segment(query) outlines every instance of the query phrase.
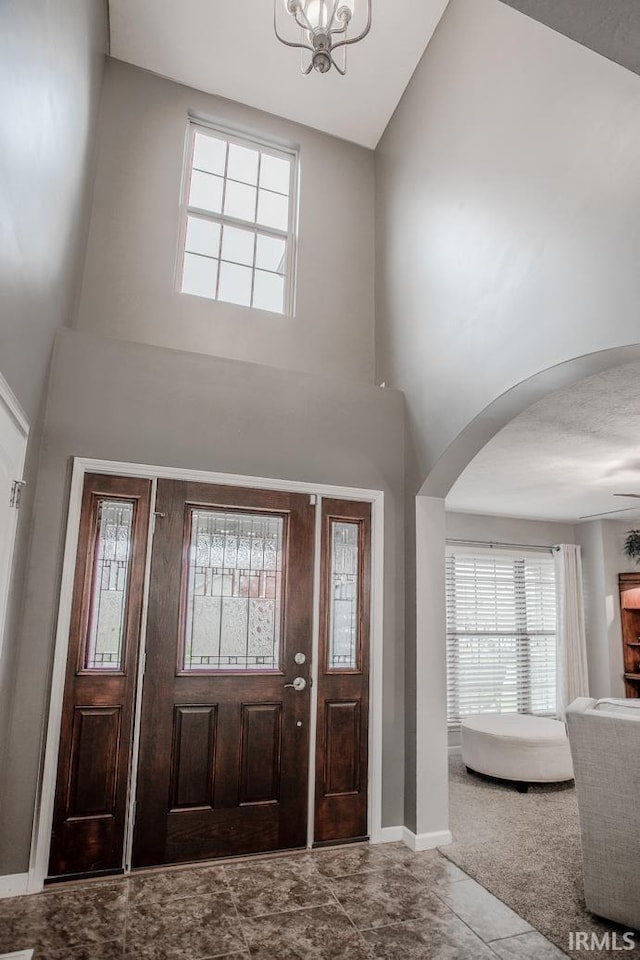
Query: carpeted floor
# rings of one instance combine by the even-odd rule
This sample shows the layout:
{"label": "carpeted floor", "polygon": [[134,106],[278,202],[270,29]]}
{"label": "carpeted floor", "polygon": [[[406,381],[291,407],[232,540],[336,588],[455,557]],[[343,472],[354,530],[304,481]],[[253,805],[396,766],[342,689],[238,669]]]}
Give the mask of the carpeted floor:
{"label": "carpeted floor", "polygon": [[[583,899],[581,858],[577,806],[573,784],[534,786],[525,794],[519,794],[514,787],[487,780],[466,772],[459,754],[450,757],[450,820],[454,843],[440,849],[443,854],[510,907],[568,954],[569,950],[569,932],[576,931],[617,934],[619,948],[624,945],[622,937],[623,928],[597,919],[587,912]],[[620,952],[608,951],[589,951],[589,956],[612,957]],[[640,957],[640,936],[636,936],[634,955]]]}

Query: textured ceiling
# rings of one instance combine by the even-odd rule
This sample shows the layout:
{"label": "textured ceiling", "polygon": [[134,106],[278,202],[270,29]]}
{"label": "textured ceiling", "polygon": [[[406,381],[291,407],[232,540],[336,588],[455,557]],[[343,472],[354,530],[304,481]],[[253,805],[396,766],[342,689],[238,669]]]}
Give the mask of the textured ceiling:
{"label": "textured ceiling", "polygon": [[640,0],[501,0],[506,4],[632,71],[640,75]]}
{"label": "textured ceiling", "polygon": [[[390,118],[447,5],[448,0],[373,0],[373,23],[370,35],[349,50],[348,74],[343,78],[333,70],[325,76],[313,73],[307,77],[301,76],[299,53],[280,44],[273,31],[273,0],[118,0],[109,0],[112,56],[193,87],[253,106],[371,148],[375,147]],[[356,0],[356,15],[363,10],[362,0]]]}
{"label": "textured ceiling", "polygon": [[631,363],[614,368],[579,382],[533,405],[496,435],[475,458],[458,479],[446,500],[448,510],[537,519],[573,521],[592,515],[608,514],[611,519],[629,520],[640,518],[640,500],[614,498],[613,493],[640,493],[640,363]]}

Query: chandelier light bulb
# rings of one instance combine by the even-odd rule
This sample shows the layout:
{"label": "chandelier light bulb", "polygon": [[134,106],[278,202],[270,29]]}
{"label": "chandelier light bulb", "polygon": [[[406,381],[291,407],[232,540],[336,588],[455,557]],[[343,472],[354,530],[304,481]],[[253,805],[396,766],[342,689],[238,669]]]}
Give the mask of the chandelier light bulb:
{"label": "chandelier light bulb", "polygon": [[[351,36],[349,32],[354,17],[356,0],[289,0],[274,0],[274,28],[277,38],[286,45],[300,49],[302,56],[302,72],[306,75],[315,70],[320,73],[327,73],[333,65],[342,76],[346,71],[346,50],[348,46],[361,40],[368,34],[371,26],[371,0],[360,0],[366,4],[366,22],[358,35]],[[341,64],[336,60],[335,53],[339,49]]]}

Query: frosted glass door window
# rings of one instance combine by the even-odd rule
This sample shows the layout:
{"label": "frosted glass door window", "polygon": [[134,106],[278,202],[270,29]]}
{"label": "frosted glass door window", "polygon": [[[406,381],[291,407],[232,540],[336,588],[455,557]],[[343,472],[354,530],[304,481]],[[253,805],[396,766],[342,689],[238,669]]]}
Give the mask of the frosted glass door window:
{"label": "frosted glass door window", "polygon": [[328,670],[358,670],[359,578],[359,523],[331,521],[331,578],[330,623],[328,654]]}
{"label": "frosted glass door window", "polygon": [[105,500],[98,502],[97,527],[91,599],[91,607],[84,665],[85,670],[98,670],[121,671],[123,663],[123,643],[128,591],[134,503],[129,501]]}
{"label": "frosted glass door window", "polygon": [[183,671],[259,671],[280,669],[282,581],[284,522],[282,517],[194,508],[191,512],[191,529],[188,558],[183,665]]}

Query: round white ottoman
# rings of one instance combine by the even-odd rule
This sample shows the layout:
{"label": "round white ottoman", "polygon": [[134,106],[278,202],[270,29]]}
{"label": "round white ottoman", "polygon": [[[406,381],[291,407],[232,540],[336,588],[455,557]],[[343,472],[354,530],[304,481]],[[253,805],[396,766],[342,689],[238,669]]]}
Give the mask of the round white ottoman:
{"label": "round white ottoman", "polygon": [[557,782],[573,779],[573,769],[569,744],[564,723],[553,719],[522,714],[484,714],[465,718],[461,724],[462,758],[468,770],[496,778],[515,782],[521,792],[526,792],[527,784]]}

